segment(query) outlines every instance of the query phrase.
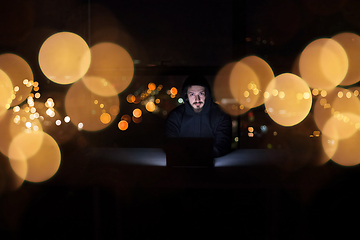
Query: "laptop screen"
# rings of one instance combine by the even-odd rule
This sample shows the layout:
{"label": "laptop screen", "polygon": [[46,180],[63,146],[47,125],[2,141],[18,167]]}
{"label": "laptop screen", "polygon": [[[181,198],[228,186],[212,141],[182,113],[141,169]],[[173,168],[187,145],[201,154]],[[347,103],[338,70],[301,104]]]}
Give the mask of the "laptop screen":
{"label": "laptop screen", "polygon": [[211,167],[214,165],[213,148],[213,138],[168,138],[166,141],[165,146],[166,160],[167,166],[180,167]]}

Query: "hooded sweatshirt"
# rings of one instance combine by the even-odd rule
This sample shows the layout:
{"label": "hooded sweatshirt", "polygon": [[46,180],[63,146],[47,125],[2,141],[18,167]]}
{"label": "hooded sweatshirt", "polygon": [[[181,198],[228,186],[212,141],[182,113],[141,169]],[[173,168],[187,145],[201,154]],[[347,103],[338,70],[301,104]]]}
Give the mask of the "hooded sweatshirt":
{"label": "hooded sweatshirt", "polygon": [[[232,125],[230,116],[224,113],[217,104],[213,101],[210,87],[206,79],[200,75],[190,75],[185,81],[182,88],[182,96],[185,103],[177,107],[169,113],[165,127],[165,137],[198,137],[200,138],[205,137],[214,139],[214,151],[213,153],[214,157],[219,157],[227,154],[230,150],[232,130]],[[188,101],[187,93],[188,87],[195,85],[201,86],[205,87],[205,102],[201,111],[196,113]]]}

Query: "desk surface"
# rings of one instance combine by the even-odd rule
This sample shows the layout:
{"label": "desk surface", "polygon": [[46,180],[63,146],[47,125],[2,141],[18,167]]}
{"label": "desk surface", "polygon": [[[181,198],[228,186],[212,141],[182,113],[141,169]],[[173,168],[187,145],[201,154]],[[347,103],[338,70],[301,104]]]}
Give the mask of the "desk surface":
{"label": "desk surface", "polygon": [[[116,162],[120,164],[133,165],[163,166],[166,166],[166,157],[164,151],[160,148],[93,148],[88,151],[87,155],[89,159],[96,160],[102,159],[107,161]],[[282,150],[256,149],[238,149],[224,156],[214,159],[215,167],[225,167],[248,166],[271,164],[282,164],[288,157],[287,152]]]}
{"label": "desk surface", "polygon": [[[108,181],[112,184],[117,184],[118,186],[131,187],[136,185],[146,187],[173,187],[210,188],[233,187],[237,188],[278,186],[284,183],[287,184],[297,182],[297,180],[288,181],[289,177],[293,179],[292,172],[306,168],[309,160],[301,157],[303,156],[291,154],[289,151],[280,150],[260,149],[242,149],[236,150],[222,157],[215,158],[215,168],[170,168],[166,167],[166,157],[164,151],[159,148],[91,148],[86,153],[86,157],[89,164],[86,171],[86,179],[91,179],[92,182],[98,182]],[[317,172],[322,172],[321,168],[316,168],[310,173],[313,181],[323,176]],[[303,178],[303,175],[309,175],[309,170],[298,172],[295,178]]]}

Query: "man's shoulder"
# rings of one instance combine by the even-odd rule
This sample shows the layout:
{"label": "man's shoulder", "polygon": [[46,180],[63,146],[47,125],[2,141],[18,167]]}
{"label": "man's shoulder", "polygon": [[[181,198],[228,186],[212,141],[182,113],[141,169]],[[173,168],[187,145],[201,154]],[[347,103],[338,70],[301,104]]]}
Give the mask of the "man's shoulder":
{"label": "man's shoulder", "polygon": [[212,114],[218,117],[230,116],[228,114],[224,112],[220,106],[216,103],[214,103],[212,107]]}
{"label": "man's shoulder", "polygon": [[183,104],[181,105],[180,105],[176,107],[172,110],[170,111],[169,115],[174,115],[181,114],[183,113],[185,109],[185,105]]}

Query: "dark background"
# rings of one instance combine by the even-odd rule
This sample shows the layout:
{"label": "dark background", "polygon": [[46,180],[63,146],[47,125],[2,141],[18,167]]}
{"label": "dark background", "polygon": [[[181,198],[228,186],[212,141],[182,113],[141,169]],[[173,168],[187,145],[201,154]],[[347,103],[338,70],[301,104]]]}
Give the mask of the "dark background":
{"label": "dark background", "polygon": [[[120,112],[116,120],[107,128],[97,132],[75,131],[71,138],[61,143],[62,163],[58,173],[51,179],[43,183],[24,182],[17,191],[11,188],[9,163],[5,156],[1,156],[0,185],[0,239],[61,239],[68,237],[95,239],[168,239],[215,236],[224,239],[321,239],[338,233],[342,236],[357,229],[358,199],[357,189],[359,181],[357,167],[342,167],[332,162],[322,166],[314,166],[321,147],[321,138],[309,138],[316,128],[311,112],[304,121],[293,127],[282,127],[272,121],[261,106],[242,115],[233,117],[233,139],[239,138],[239,142],[233,141],[232,149],[267,149],[270,143],[272,148],[288,150],[303,157],[306,164],[289,164],[280,168],[268,166],[200,170],[158,169],[153,167],[121,166],[99,158],[97,163],[85,157],[88,149],[101,147],[122,148],[159,148],[162,144],[163,128],[167,113],[177,105],[177,99],[171,99],[165,92],[173,86],[180,88],[187,75],[195,71],[204,74],[212,85],[216,74],[226,64],[254,54],[268,62],[276,75],[292,71],[293,65],[300,52],[311,42],[319,38],[330,37],[342,32],[358,33],[360,26],[360,2],[353,0],[238,0],[171,0],[104,0],[100,1],[62,0],[14,0],[0,2],[0,53],[14,53],[24,58],[32,68],[35,80],[39,82],[43,100],[51,96],[57,101],[58,111],[64,114],[62,100],[69,86],[58,85],[48,80],[41,72],[37,59],[41,44],[52,34],[62,31],[71,31],[83,37],[90,46],[106,41],[117,43],[128,51],[135,63],[135,74],[132,82],[126,90],[119,94]],[[141,104],[126,103],[126,95],[142,92],[150,81],[165,88],[158,96],[161,100],[160,113],[148,113]],[[117,129],[117,123],[124,114],[130,115],[136,106],[143,110],[142,123],[131,122],[127,131]],[[255,136],[249,139],[247,132],[248,125],[255,127]],[[265,124],[269,130],[265,133],[259,130]]]}

